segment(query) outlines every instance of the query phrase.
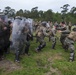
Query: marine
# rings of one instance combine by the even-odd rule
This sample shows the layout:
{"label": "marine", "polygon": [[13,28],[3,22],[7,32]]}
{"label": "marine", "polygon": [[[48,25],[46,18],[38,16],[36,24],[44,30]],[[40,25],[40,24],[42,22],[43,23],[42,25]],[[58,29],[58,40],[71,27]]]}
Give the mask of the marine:
{"label": "marine", "polygon": [[[74,51],[75,49],[74,43],[76,41],[76,28],[73,28],[73,31],[66,37],[64,41],[64,45],[66,47],[66,50],[70,50],[70,57],[69,57],[69,61],[71,61],[71,62],[74,61],[75,53]],[[66,46],[67,46],[67,47]]]}
{"label": "marine", "polygon": [[54,26],[52,27],[54,28],[49,28],[49,32],[47,33],[49,33],[49,37],[52,42],[52,46],[51,49],[55,49],[56,43],[56,30]]}
{"label": "marine", "polygon": [[46,27],[47,23],[46,22],[42,22],[40,28],[39,26],[37,31],[36,32],[36,36],[38,43],[39,41],[39,46],[34,50],[37,52],[41,51],[46,45],[45,39],[44,41],[45,36],[49,36],[49,34],[47,32],[47,28]]}

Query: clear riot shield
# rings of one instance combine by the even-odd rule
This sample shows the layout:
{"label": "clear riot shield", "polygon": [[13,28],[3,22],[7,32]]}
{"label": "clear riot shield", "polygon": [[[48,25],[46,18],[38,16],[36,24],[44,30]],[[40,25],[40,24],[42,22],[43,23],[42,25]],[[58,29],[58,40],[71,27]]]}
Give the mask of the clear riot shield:
{"label": "clear riot shield", "polygon": [[[12,50],[14,50],[15,46],[16,48],[15,43],[19,41],[21,32],[20,31],[20,26],[21,20],[19,19],[15,19],[13,23],[12,34],[11,35],[11,39],[10,39],[12,43],[10,47]],[[13,51],[13,52],[14,52],[15,51]]]}
{"label": "clear riot shield", "polygon": [[31,35],[33,32],[33,20],[29,18],[26,20],[26,24],[27,22]]}
{"label": "clear riot shield", "polygon": [[20,26],[21,20],[19,19],[15,19],[13,23],[12,34],[12,39],[16,39],[19,38],[20,33],[19,28],[20,30]]}

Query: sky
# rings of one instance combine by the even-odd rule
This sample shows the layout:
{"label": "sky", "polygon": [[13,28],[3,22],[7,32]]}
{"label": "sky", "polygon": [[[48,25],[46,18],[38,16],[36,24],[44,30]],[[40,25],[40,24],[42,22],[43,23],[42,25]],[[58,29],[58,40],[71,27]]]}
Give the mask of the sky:
{"label": "sky", "polygon": [[47,11],[48,9],[52,9],[53,12],[61,12],[62,9],[59,8],[66,4],[69,4],[70,5],[69,10],[74,6],[75,8],[76,6],[76,0],[0,0],[0,9],[3,10],[6,6],[10,6],[11,8],[16,10],[16,11],[20,9],[26,10],[24,9],[29,10],[30,10],[35,7],[37,6],[38,7],[38,11],[39,10]]}

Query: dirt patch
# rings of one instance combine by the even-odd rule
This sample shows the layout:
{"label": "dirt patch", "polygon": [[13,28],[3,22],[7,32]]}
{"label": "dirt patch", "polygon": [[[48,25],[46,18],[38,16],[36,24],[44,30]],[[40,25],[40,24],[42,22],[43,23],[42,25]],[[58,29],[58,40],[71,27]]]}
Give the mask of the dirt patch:
{"label": "dirt patch", "polygon": [[54,68],[50,67],[50,73],[51,75],[56,74],[57,75],[61,75],[61,72],[56,68]]}
{"label": "dirt patch", "polygon": [[60,53],[56,54],[55,54],[47,60],[50,62],[53,62],[55,60],[61,60],[62,59],[61,55],[63,54]]}
{"label": "dirt patch", "polygon": [[3,60],[1,61],[0,62],[0,69],[3,69],[3,72],[7,72],[8,73],[13,71],[18,70],[22,68],[20,65],[21,64],[17,64],[11,61],[7,60]]}

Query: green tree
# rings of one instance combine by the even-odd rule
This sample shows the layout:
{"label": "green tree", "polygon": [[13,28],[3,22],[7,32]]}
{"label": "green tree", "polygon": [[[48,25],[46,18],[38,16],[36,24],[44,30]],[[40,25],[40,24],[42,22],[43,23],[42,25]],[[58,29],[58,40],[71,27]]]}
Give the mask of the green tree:
{"label": "green tree", "polygon": [[63,10],[61,11],[62,17],[63,18],[61,19],[66,20],[66,16],[68,12],[69,9],[67,8],[71,5],[68,4],[64,4],[66,5],[63,5],[63,7],[59,7]]}
{"label": "green tree", "polygon": [[16,12],[16,16],[23,16],[23,10],[21,8],[20,10]]}
{"label": "green tree", "polygon": [[8,15],[8,17],[14,16],[15,14],[15,9],[12,9],[12,8],[8,6],[4,8],[3,13],[6,15]]}
{"label": "green tree", "polygon": [[54,23],[55,21],[59,22],[62,21],[61,13],[56,12],[58,13],[53,13],[53,19]]}
{"label": "green tree", "polygon": [[71,17],[71,21],[76,24],[76,7],[72,7],[69,13],[69,14]]}
{"label": "green tree", "polygon": [[24,10],[23,16],[27,18],[31,18],[31,14],[29,10]]}
{"label": "green tree", "polygon": [[39,18],[38,7],[35,7],[31,9],[31,18],[35,18],[33,19]]}
{"label": "green tree", "polygon": [[70,13],[75,14],[76,14],[76,7],[72,7],[70,11]]}
{"label": "green tree", "polygon": [[64,4],[66,5],[63,5],[63,7],[59,7],[63,9],[61,12],[62,14],[66,14],[69,9],[67,8],[71,5],[68,4]]}
{"label": "green tree", "polygon": [[50,9],[44,12],[44,14],[45,17],[43,18],[47,21],[52,21],[53,19],[53,13],[51,9]]}
{"label": "green tree", "polygon": [[39,13],[39,20],[41,20],[42,21],[44,17],[44,13],[41,9],[38,13]]}

